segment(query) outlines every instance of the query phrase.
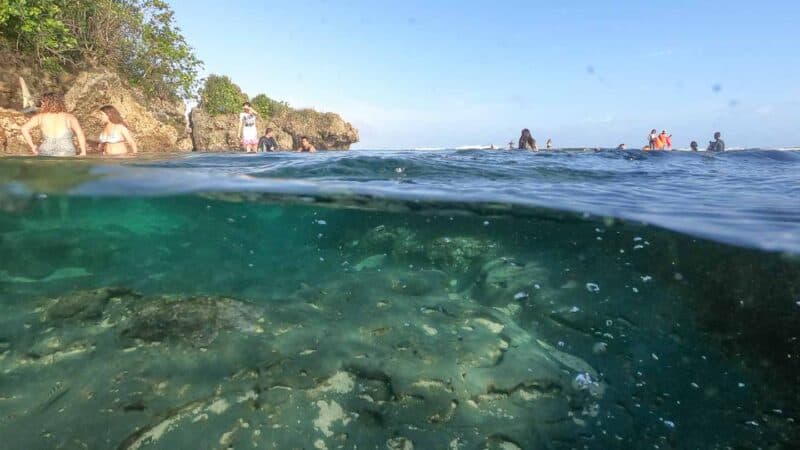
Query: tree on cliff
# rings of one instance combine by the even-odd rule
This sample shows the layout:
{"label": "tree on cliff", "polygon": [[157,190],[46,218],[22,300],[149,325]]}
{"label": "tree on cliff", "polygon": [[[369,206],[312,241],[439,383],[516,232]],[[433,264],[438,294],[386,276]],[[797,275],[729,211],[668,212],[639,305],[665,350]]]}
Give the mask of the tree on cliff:
{"label": "tree on cliff", "polygon": [[16,56],[22,63],[37,64],[42,70],[52,74],[97,66],[105,66],[117,71],[133,84],[141,87],[150,95],[162,98],[193,98],[198,84],[198,72],[202,65],[174,22],[174,13],[164,0],[0,0],[0,52]]}

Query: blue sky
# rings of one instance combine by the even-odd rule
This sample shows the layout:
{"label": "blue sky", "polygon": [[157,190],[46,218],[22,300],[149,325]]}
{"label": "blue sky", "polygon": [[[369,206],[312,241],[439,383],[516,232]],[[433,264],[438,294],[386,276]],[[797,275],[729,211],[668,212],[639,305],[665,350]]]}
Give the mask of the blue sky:
{"label": "blue sky", "polygon": [[693,139],[704,145],[715,130],[722,131],[729,146],[800,146],[800,30],[800,1],[551,1],[403,0],[328,0],[262,1],[171,0],[179,26],[206,65],[206,73],[227,74],[251,96],[262,92],[296,106],[340,113],[361,130],[360,148],[432,147],[506,143],[517,139],[521,128],[529,127],[541,143],[551,137],[557,146],[642,146],[650,128],[668,129],[678,146],[686,146]]}

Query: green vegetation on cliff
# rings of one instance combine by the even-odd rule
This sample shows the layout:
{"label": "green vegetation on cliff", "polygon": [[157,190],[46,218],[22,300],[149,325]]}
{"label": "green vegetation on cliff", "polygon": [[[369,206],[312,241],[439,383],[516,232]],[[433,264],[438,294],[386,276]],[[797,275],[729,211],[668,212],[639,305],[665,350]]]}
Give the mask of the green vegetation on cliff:
{"label": "green vegetation on cliff", "polygon": [[[247,95],[228,76],[212,75],[206,78],[200,93],[200,104],[205,111],[213,115],[230,114],[240,111],[243,103],[248,101]],[[288,102],[274,100],[264,94],[258,94],[249,101],[262,118],[268,119],[289,108]]]}
{"label": "green vegetation on cliff", "polygon": [[35,64],[48,73],[57,74],[65,71],[103,66],[119,72],[132,84],[140,87],[150,95],[162,98],[193,97],[198,83],[198,72],[202,65],[174,22],[174,13],[164,0],[0,0],[0,54],[15,55],[22,63]]}

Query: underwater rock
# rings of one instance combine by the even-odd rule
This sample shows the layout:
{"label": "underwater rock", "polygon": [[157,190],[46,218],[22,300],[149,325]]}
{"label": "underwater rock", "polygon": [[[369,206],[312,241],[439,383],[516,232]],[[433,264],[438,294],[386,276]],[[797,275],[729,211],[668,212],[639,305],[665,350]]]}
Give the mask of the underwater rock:
{"label": "underwater rock", "polygon": [[185,298],[165,296],[138,302],[131,304],[131,317],[129,323],[120,333],[123,337],[151,342],[171,341],[198,347],[203,347],[212,343],[222,330],[233,329],[246,334],[257,334],[263,332],[257,321],[261,314],[259,309],[228,298],[200,297]]}
{"label": "underwater rock", "polygon": [[45,319],[51,321],[58,321],[71,319],[83,321],[94,320],[100,319],[109,300],[114,297],[137,297],[132,290],[124,288],[101,288],[101,289],[86,291],[80,291],[64,296],[56,298],[45,307],[44,312]]}
{"label": "underwater rock", "polygon": [[458,272],[467,272],[484,261],[492,258],[497,249],[497,245],[490,241],[469,237],[443,237],[434,240],[428,247],[427,251],[427,255],[430,261],[442,269]]}
{"label": "underwater rock", "polygon": [[377,269],[381,267],[385,264],[387,257],[385,254],[380,254],[368,257],[358,263],[353,267],[355,271],[369,270],[373,270]]}
{"label": "underwater rock", "polygon": [[418,239],[416,233],[404,227],[388,227],[383,224],[372,229],[363,236],[359,243],[360,248],[372,254],[380,253],[389,255],[392,259],[401,260],[424,255],[425,249],[424,245]]}
{"label": "underwater rock", "polygon": [[534,298],[534,294],[538,291],[537,287],[548,277],[547,271],[536,263],[532,262],[523,264],[511,258],[496,258],[482,266],[478,282],[473,288],[473,295],[477,298],[490,304],[503,305],[512,300],[525,301]]}

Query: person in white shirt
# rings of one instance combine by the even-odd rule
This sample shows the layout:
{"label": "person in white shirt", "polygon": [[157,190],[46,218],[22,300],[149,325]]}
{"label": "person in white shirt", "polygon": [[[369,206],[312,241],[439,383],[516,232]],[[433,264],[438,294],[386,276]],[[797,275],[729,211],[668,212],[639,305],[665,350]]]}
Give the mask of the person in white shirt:
{"label": "person in white shirt", "polygon": [[258,115],[249,102],[245,102],[243,105],[243,110],[239,116],[239,122],[237,135],[240,136],[242,148],[247,152],[256,152],[259,140],[256,122],[256,119]]}

